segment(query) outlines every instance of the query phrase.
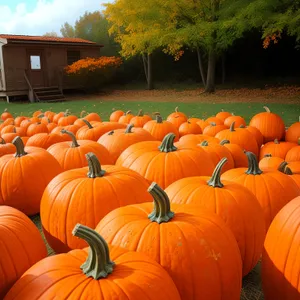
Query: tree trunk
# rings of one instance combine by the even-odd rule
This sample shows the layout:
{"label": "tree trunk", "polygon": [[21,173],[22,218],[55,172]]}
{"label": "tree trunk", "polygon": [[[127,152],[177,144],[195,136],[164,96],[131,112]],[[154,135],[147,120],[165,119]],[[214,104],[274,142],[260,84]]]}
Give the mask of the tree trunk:
{"label": "tree trunk", "polygon": [[216,54],[214,49],[212,49],[209,51],[208,62],[208,69],[207,76],[206,87],[205,92],[210,93],[216,92],[215,91],[215,80],[216,58]]}
{"label": "tree trunk", "polygon": [[148,90],[152,90],[154,88],[153,79],[152,72],[153,74],[152,69],[152,54],[148,54],[148,64],[147,62],[148,68],[148,73],[147,77],[148,85]]}
{"label": "tree trunk", "polygon": [[226,74],[226,66],[225,61],[226,63],[226,57],[224,53],[222,56],[222,82],[223,86],[225,84]]}
{"label": "tree trunk", "polygon": [[147,62],[146,58],[144,54],[142,54],[142,57],[144,69],[146,80],[148,83],[148,73]]}
{"label": "tree trunk", "polygon": [[199,47],[196,48],[197,52],[198,64],[201,77],[204,87],[206,87],[206,84],[205,73],[202,59]]}

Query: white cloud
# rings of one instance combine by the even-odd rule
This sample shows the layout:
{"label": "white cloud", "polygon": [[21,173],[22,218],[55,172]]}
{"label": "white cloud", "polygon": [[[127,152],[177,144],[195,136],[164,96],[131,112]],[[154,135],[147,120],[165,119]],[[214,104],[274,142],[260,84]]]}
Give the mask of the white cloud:
{"label": "white cloud", "polygon": [[61,26],[66,22],[68,22],[73,25],[77,19],[87,11],[103,10],[102,3],[112,2],[108,0],[38,0],[34,9],[30,11],[26,8],[26,3],[22,2],[19,3],[13,11],[6,5],[0,5],[1,18],[0,19],[0,33],[9,34],[42,35],[47,32],[53,31],[60,33]]}

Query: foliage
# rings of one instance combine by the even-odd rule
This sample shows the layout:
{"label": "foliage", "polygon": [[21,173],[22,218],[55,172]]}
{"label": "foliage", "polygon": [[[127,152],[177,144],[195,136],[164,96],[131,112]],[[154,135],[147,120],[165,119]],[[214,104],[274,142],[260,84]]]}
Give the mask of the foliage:
{"label": "foliage", "polygon": [[50,32],[48,32],[43,35],[43,36],[50,37],[58,37],[58,34],[56,32],[52,31]]}
{"label": "foliage", "polygon": [[66,22],[66,24],[65,22],[63,26],[62,24],[60,31],[63,37],[73,38],[76,37],[75,30],[73,26]]}

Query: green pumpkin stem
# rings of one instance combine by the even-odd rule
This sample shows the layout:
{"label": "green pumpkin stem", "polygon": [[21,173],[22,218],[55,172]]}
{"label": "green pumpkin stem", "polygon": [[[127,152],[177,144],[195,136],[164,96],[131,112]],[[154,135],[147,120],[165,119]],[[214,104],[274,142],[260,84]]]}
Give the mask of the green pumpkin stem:
{"label": "green pumpkin stem", "polygon": [[163,119],[162,119],[161,115],[156,115],[156,122],[159,123],[163,123]]}
{"label": "green pumpkin stem", "polygon": [[137,116],[141,117],[144,116],[143,110],[141,109],[140,109]]}
{"label": "green pumpkin stem", "polygon": [[88,126],[89,130],[90,129],[94,128],[88,120],[84,119],[81,120]]}
{"label": "green pumpkin stem", "polygon": [[152,212],[148,215],[148,218],[153,222],[155,222],[159,224],[165,222],[167,222],[174,217],[174,213],[171,211],[170,206],[170,201],[167,195],[164,190],[160,187],[159,187],[157,183],[153,182],[148,189],[148,192],[152,195],[154,202],[154,208]]}
{"label": "green pumpkin stem", "polygon": [[276,138],[274,141],[275,144],[280,144],[279,140]]}
{"label": "green pumpkin stem", "polygon": [[267,158],[268,157],[272,157],[272,154],[268,153],[263,156]]}
{"label": "green pumpkin stem", "polygon": [[259,175],[263,173],[259,168],[258,162],[256,156],[251,152],[247,151],[245,152],[248,159],[248,169],[245,173],[249,175]]}
{"label": "green pumpkin stem", "polygon": [[229,129],[230,129],[231,132],[234,132],[235,130],[234,126],[235,128],[235,122],[231,122],[233,123],[231,124]]}
{"label": "green pumpkin stem", "polygon": [[161,144],[158,148],[161,152],[165,152],[166,153],[176,151],[177,149],[174,145],[174,141],[175,137],[176,137],[174,133],[168,133],[164,138]]}
{"label": "green pumpkin stem", "polygon": [[91,277],[97,280],[102,278],[106,278],[109,274],[113,272],[113,267],[114,269],[115,264],[110,258],[108,245],[104,239],[97,232],[90,228],[81,224],[77,224],[74,228],[72,232],[73,235],[82,239],[86,241],[89,245],[88,256],[86,260],[80,267],[83,271],[83,272],[87,277]]}
{"label": "green pumpkin stem", "polygon": [[128,124],[126,128],[125,133],[133,133],[132,130],[132,129],[134,126],[134,124]]}
{"label": "green pumpkin stem", "polygon": [[265,109],[267,113],[270,113],[271,112],[269,108],[266,106],[262,107]]}
{"label": "green pumpkin stem", "polygon": [[84,109],[82,112],[81,110],[80,117],[81,118],[83,118],[84,115],[87,115],[87,113]]}
{"label": "green pumpkin stem", "polygon": [[4,145],[5,144],[6,144],[5,140],[1,137],[0,136],[1,141],[0,139],[0,144]]}
{"label": "green pumpkin stem", "polygon": [[293,173],[291,169],[287,166],[284,171],[285,174],[288,175],[293,175]]}
{"label": "green pumpkin stem", "polygon": [[208,146],[209,145],[208,141],[205,140],[201,142],[200,146]]}
{"label": "green pumpkin stem", "polygon": [[113,135],[114,134],[114,130],[113,130],[109,132],[108,131],[108,135]]}
{"label": "green pumpkin stem", "polygon": [[90,152],[85,155],[88,162],[89,171],[86,175],[90,178],[102,177],[105,175],[106,171],[101,169],[101,165],[95,154],[91,152]]}
{"label": "green pumpkin stem", "polygon": [[131,109],[130,111],[129,109],[126,113],[125,111],[125,116],[127,116],[127,115],[132,113]]}
{"label": "green pumpkin stem", "polygon": [[225,139],[221,141],[220,144],[221,145],[230,144],[230,141]]}
{"label": "green pumpkin stem", "polygon": [[243,124],[242,124],[238,127],[241,128],[245,128],[247,127]]}
{"label": "green pumpkin stem", "polygon": [[207,181],[208,185],[213,187],[216,188],[221,188],[224,186],[221,181],[221,172],[223,167],[227,161],[228,160],[225,156],[223,159],[221,159],[215,168],[211,178]]}
{"label": "green pumpkin stem", "polygon": [[285,173],[285,169],[287,168],[288,164],[286,161],[283,161],[279,166],[277,170],[283,173]]}
{"label": "green pumpkin stem", "polygon": [[16,148],[16,152],[15,157],[21,157],[27,155],[27,152],[25,152],[23,140],[22,141],[21,137],[18,136],[13,139],[12,143]]}
{"label": "green pumpkin stem", "polygon": [[211,127],[212,126],[216,126],[216,123],[214,122],[210,122]]}
{"label": "green pumpkin stem", "polygon": [[64,129],[62,129],[61,132],[62,134],[66,134],[70,136],[72,140],[72,142],[71,147],[74,148],[81,146],[79,145],[75,136],[74,133],[71,132]]}

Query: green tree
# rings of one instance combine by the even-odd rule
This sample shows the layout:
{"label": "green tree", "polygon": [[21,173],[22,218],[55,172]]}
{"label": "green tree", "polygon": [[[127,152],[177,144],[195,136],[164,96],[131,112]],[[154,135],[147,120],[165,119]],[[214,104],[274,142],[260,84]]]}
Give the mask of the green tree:
{"label": "green tree", "polygon": [[52,31],[53,32],[47,32],[42,36],[53,37],[58,37],[58,34],[56,32]]}
{"label": "green tree", "polygon": [[75,28],[73,26],[66,22],[67,23],[64,23],[61,27],[60,31],[63,37],[73,38],[76,37],[75,30]]}

